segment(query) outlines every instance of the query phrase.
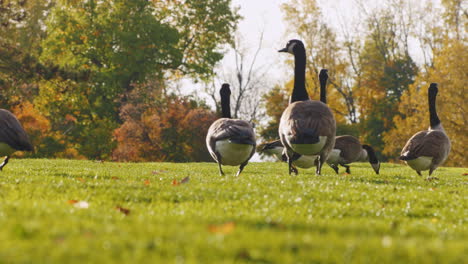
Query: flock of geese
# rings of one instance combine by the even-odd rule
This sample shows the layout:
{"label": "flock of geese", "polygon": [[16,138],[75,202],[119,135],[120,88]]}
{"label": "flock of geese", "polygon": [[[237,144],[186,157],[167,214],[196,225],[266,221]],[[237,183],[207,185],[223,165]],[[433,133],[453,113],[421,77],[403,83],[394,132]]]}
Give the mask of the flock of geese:
{"label": "flock of geese", "polygon": [[[297,168],[305,168],[316,167],[316,174],[320,176],[322,167],[325,162],[338,173],[339,165],[346,168],[346,172],[350,174],[350,168],[348,164],[358,161],[368,161],[376,173],[379,174],[380,163],[372,147],[368,145],[362,145],[357,138],[348,135],[336,136],[336,124],[334,116],[326,101],[326,85],[328,77],[327,69],[321,70],[319,75],[320,85],[320,101],[310,100],[305,85],[306,53],[304,45],[300,40],[293,39],[288,42],[285,48],[278,51],[293,54],[295,59],[294,74],[294,85],[288,106],[284,111],[281,118],[278,133],[280,139],[262,145],[258,151],[276,155],[279,159],[288,163],[289,173],[298,174]],[[232,119],[230,111],[230,88],[228,84],[223,84],[220,91],[221,99],[222,117],[211,124],[206,137],[206,144],[209,152],[218,165],[220,174],[224,175],[221,165],[239,166],[237,177],[242,171],[256,151],[256,138],[254,130],[250,123],[239,119]],[[437,84],[431,83],[428,93],[429,104],[430,126],[428,130],[418,132],[409,139],[402,151],[400,159],[404,161],[421,176],[421,171],[429,170],[430,177],[434,170],[446,160],[450,150],[450,141],[438,117],[436,110],[436,98],[438,91]],[[0,171],[7,164],[11,155],[16,151],[33,151],[34,149],[25,131],[16,117],[8,110],[0,109],[0,157],[6,157],[0,165]]]}
{"label": "flock of geese", "polygon": [[[320,101],[310,100],[305,84],[306,54],[304,45],[301,40],[291,39],[280,52],[286,52],[294,55],[294,85],[288,107],[283,111],[280,121],[278,133],[279,139],[274,141],[261,144],[258,151],[274,155],[280,160],[288,163],[289,174],[298,174],[297,168],[305,168],[316,167],[316,174],[320,176],[322,167],[325,162],[338,173],[340,165],[346,169],[346,173],[350,173],[350,168],[348,164],[358,161],[368,161],[377,175],[380,170],[380,163],[372,147],[361,143],[357,138],[349,135],[336,136],[336,124],[334,116],[326,101],[326,85],[328,78],[327,69],[322,69],[319,74],[320,88]],[[224,175],[221,165],[240,166],[236,176],[241,173],[256,150],[255,132],[251,124],[245,121],[231,118],[230,111],[230,89],[228,84],[223,84],[220,91],[221,99],[222,117],[214,122],[210,127],[206,137],[207,147],[212,157],[218,163],[220,175]],[[429,178],[435,169],[447,159],[451,146],[450,141],[438,117],[436,110],[436,100],[438,88],[436,83],[432,83],[428,90],[428,97],[430,121],[430,128],[415,134],[410,138],[404,147],[399,158],[404,161],[422,177],[421,171],[429,170]]]}

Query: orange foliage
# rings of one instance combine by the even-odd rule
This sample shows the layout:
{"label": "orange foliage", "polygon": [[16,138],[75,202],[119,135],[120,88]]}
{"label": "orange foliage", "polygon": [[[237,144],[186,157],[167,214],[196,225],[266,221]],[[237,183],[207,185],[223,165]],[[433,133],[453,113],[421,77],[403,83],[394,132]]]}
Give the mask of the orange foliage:
{"label": "orange foliage", "polygon": [[203,107],[199,106],[188,98],[180,97],[171,96],[163,98],[157,106],[140,104],[128,104],[121,108],[121,117],[124,122],[119,128],[114,131],[114,137],[118,144],[113,153],[113,159],[121,161],[209,161],[210,157],[205,146],[205,137],[208,130],[209,126],[216,118],[215,114],[211,111]]}
{"label": "orange foliage", "polygon": [[[68,158],[83,159],[84,157],[80,155],[76,149],[65,143],[65,137],[60,133],[52,129],[51,123],[48,118],[44,115],[29,101],[25,101],[12,108],[12,111],[17,117],[29,136],[35,148],[36,153],[29,153],[25,155],[53,156],[63,158]],[[61,146],[55,149],[49,147],[52,140],[56,144],[60,144]],[[71,122],[74,119],[70,119]]]}

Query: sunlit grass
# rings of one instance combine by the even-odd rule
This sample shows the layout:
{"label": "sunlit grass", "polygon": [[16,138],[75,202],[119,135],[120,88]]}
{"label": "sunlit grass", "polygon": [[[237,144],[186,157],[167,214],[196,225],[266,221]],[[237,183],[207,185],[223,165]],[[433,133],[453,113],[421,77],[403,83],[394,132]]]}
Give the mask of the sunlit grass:
{"label": "sunlit grass", "polygon": [[[234,177],[237,167],[225,167],[226,177],[220,177],[215,163],[100,163],[89,161],[49,160],[26,160],[12,159],[0,174],[0,263],[246,263],[462,263],[468,259],[467,203],[467,168],[440,168],[433,174],[440,180],[426,181],[407,167],[391,164],[383,164],[380,175],[375,175],[369,164],[352,164],[352,175],[337,175],[328,167],[324,167],[322,176],[314,176],[314,170],[300,170],[299,176],[288,176],[285,163],[250,163],[239,178]],[[189,182],[180,183],[188,175]]]}

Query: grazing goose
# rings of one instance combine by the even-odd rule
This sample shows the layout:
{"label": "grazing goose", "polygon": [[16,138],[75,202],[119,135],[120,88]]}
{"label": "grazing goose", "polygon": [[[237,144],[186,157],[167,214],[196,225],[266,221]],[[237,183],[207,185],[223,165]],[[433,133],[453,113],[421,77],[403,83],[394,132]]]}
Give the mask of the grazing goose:
{"label": "grazing goose", "polygon": [[401,153],[400,160],[404,161],[421,176],[421,171],[429,170],[429,175],[430,177],[434,170],[446,160],[451,148],[451,143],[438,117],[436,110],[436,99],[438,91],[437,83],[431,83],[428,89],[428,98],[430,122],[430,126],[428,130],[419,132],[415,134],[408,140]]}
{"label": "grazing goose", "polygon": [[[297,170],[292,166],[294,161],[302,156],[308,156],[315,161],[316,169],[316,174],[320,175],[322,166],[333,147],[335,139],[336,125],[334,117],[330,109],[325,103],[318,101],[310,100],[305,87],[305,77],[306,55],[303,43],[299,40],[292,40],[288,42],[285,48],[278,51],[292,53],[295,57],[294,80],[294,87],[290,98],[289,105],[284,111],[281,118],[279,128],[280,141],[285,148],[285,153],[289,168],[289,175],[293,172],[297,175]],[[321,94],[326,98],[324,85],[321,85]],[[326,71],[322,75],[326,77]]]}
{"label": "grazing goose", "polygon": [[237,119],[231,119],[230,106],[230,96],[231,92],[229,84],[223,84],[220,92],[221,98],[222,118],[215,121],[210,127],[206,138],[206,142],[209,152],[215,161],[218,163],[220,175],[224,175],[221,165],[240,166],[236,176],[238,176],[246,165],[255,152],[256,142],[255,134],[251,124],[245,121]]}
{"label": "grazing goose", "polygon": [[327,164],[334,169],[337,175],[339,171],[338,164],[346,168],[346,173],[350,174],[350,168],[347,164],[358,161],[361,162],[365,161],[369,161],[376,174],[379,174],[380,164],[379,160],[378,160],[374,150],[371,146],[367,145],[361,145],[358,139],[352,136],[348,135],[341,136],[337,136],[335,140],[335,145],[329,156],[327,160]]}
{"label": "grazing goose", "polygon": [[0,109],[0,157],[6,157],[0,165],[0,171],[8,163],[10,155],[12,155],[16,151],[33,151],[33,147],[25,131],[16,117],[10,112],[4,109]]}

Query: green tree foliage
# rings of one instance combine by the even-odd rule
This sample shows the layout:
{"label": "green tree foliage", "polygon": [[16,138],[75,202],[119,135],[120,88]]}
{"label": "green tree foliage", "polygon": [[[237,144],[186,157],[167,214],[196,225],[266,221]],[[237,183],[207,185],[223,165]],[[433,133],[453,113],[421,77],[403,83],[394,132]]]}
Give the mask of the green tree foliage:
{"label": "green tree foliage", "polygon": [[[153,79],[161,82],[184,75],[194,78],[203,78],[212,73],[213,66],[223,57],[222,48],[224,44],[230,43],[239,17],[236,11],[230,8],[231,0],[211,1],[190,0],[180,1],[149,1],[145,0],[125,1],[121,0],[89,1],[45,0],[25,1],[0,1],[0,34],[0,83],[2,90],[0,101],[3,107],[11,108],[20,103],[23,113],[34,113],[27,116],[43,116],[49,121],[43,130],[55,131],[48,140],[35,140],[49,143],[48,148],[56,150],[57,156],[73,154],[70,149],[78,150],[74,156],[100,159],[109,158],[115,146],[113,131],[123,123],[120,112],[127,101],[135,86]],[[35,138],[47,134],[31,132]],[[21,104],[26,100],[34,104]]]}

